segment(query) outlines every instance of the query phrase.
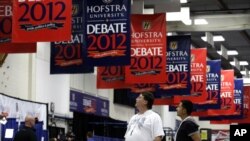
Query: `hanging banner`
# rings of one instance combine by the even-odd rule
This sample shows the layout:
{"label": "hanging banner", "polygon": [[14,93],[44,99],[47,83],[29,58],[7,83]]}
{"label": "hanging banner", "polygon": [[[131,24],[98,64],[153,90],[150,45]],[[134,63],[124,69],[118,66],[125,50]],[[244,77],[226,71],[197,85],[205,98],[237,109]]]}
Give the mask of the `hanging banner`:
{"label": "hanging banner", "polygon": [[206,101],[204,102],[198,102],[197,107],[197,109],[219,109],[220,107],[220,99],[221,81],[221,60],[209,60],[208,62],[207,60],[206,75],[207,82],[206,87]]}
{"label": "hanging banner", "polygon": [[71,41],[66,42],[64,41],[56,42],[52,42],[51,44],[51,48],[50,69],[50,73],[53,74],[61,74],[82,73],[93,73],[94,71],[94,67],[89,66],[88,67],[83,59],[83,29],[82,23],[83,25],[83,20],[82,13],[83,9],[82,4],[83,6],[83,0],[73,0],[72,17],[72,30]]}
{"label": "hanging banner", "polygon": [[73,112],[77,112],[89,114],[93,114],[95,115],[108,117],[109,115],[109,101],[96,97],[79,92],[71,90],[70,91],[70,111]]}
{"label": "hanging banner", "polygon": [[244,109],[243,107],[244,93],[243,86],[244,88],[243,84],[244,86],[243,81],[243,79],[235,79],[234,82],[234,102],[236,109],[235,107],[235,112],[233,116],[229,118],[232,119],[242,119],[243,117],[243,113]]}
{"label": "hanging banner", "polygon": [[109,66],[122,65],[126,65],[130,64],[130,9],[131,5],[130,0],[84,0],[84,13],[83,17],[84,25],[83,23],[84,29],[84,41],[85,39],[84,46],[84,56],[86,61],[89,65],[100,66]]}
{"label": "hanging banner", "polygon": [[32,53],[36,52],[36,43],[24,43],[26,44],[11,43],[12,41],[11,37],[12,33],[12,0],[1,0],[0,3],[1,7],[0,8],[0,53]]}
{"label": "hanging banner", "polygon": [[131,93],[139,94],[144,92],[148,92],[155,93],[154,95],[156,95],[156,91],[157,85],[155,84],[146,83],[143,83],[139,84],[135,84],[130,87]]}
{"label": "hanging banner", "polygon": [[220,94],[221,100],[220,104],[221,103],[220,109],[214,110],[207,109],[206,114],[201,115],[204,117],[200,118],[202,120],[205,120],[201,118],[210,117],[208,118],[215,116],[216,119],[219,116],[224,116],[233,115],[235,112],[234,95],[234,71],[232,70],[221,70],[221,89]]}
{"label": "hanging banner", "polygon": [[234,71],[232,70],[221,70],[221,90],[220,94],[221,98],[221,109],[219,110],[208,110],[208,115],[216,115],[214,116],[223,115],[231,115],[233,114],[235,110],[234,97]]}
{"label": "hanging banner", "polygon": [[197,116],[204,115],[208,109],[220,109],[220,93],[221,87],[220,89],[221,81],[221,60],[209,60],[208,62],[207,60],[206,77],[207,81],[206,88],[206,101],[204,102],[199,102],[195,105],[197,110],[193,112],[192,111],[192,115]]}
{"label": "hanging banner", "polygon": [[213,124],[229,124],[233,122],[233,119],[242,119],[243,117],[243,109],[244,111],[243,104],[243,92],[244,94],[243,87],[243,79],[235,79],[234,82],[234,103],[236,108],[235,109],[234,113],[232,115],[224,116],[219,116],[219,118],[217,119],[211,120],[210,123]]}
{"label": "hanging banner", "polygon": [[97,87],[98,89],[115,88],[117,89],[122,88],[129,88],[130,86],[130,85],[125,83],[125,66],[107,66],[103,67],[97,67]]}
{"label": "hanging banner", "polygon": [[243,102],[243,115],[242,119],[238,119],[230,120],[231,123],[250,123],[250,111],[249,109],[250,101],[249,97],[250,99],[250,86],[244,86],[243,89],[243,96],[244,94],[243,99],[244,99]]}
{"label": "hanging banner", "polygon": [[183,96],[174,96],[174,103],[180,103],[181,100],[189,100],[196,104],[200,102],[205,102],[207,97],[206,94],[206,69],[207,61],[206,63],[207,49],[205,48],[199,48],[197,49],[191,49],[191,95]]}
{"label": "hanging banner", "polygon": [[11,35],[12,25],[11,27],[12,23],[12,1],[10,0],[1,0],[0,3],[1,7],[0,8],[0,45],[7,42],[7,43],[11,42]]}
{"label": "hanging banner", "polygon": [[130,66],[126,66],[125,81],[127,83],[156,83],[165,82],[166,80],[165,68],[166,68],[166,14],[155,14],[153,15],[132,15],[131,18],[131,62]]}
{"label": "hanging banner", "polygon": [[71,19],[72,1],[70,0],[17,0],[13,0],[13,24],[12,36],[13,42],[27,42],[50,41],[67,41],[71,39]]}
{"label": "hanging banner", "polygon": [[190,82],[190,57],[191,37],[189,36],[168,36],[167,39],[168,40],[166,58],[167,65],[166,70],[167,79],[166,83],[160,84],[159,83],[159,88],[157,92],[158,93],[165,97],[167,96],[180,95],[186,95],[190,94],[190,87],[191,89]]}
{"label": "hanging banner", "polygon": [[92,66],[86,66],[84,61],[83,60],[82,54],[81,50],[82,50],[81,46],[83,46],[78,42],[76,42],[71,44],[59,42],[52,42],[51,45],[51,55],[50,62],[51,60],[50,67],[50,73],[53,74],[63,74],[82,73],[93,73],[94,71],[94,67]]}

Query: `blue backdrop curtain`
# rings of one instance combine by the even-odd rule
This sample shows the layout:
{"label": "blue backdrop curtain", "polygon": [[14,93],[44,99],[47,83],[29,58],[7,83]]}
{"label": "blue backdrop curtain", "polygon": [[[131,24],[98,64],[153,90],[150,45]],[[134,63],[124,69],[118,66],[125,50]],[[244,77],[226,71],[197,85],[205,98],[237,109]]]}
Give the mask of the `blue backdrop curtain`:
{"label": "blue backdrop curtain", "polygon": [[[18,122],[16,122],[16,118],[9,118],[8,117],[7,122],[5,125],[1,125],[1,137],[2,141],[12,141],[16,132],[17,132],[18,128]],[[14,129],[13,138],[7,139],[5,137],[5,133],[6,129]]]}
{"label": "blue backdrop curtain", "polygon": [[48,131],[47,130],[43,130],[43,135],[42,135],[44,139],[44,141],[48,141],[49,139]]}
{"label": "blue backdrop curtain", "polygon": [[36,123],[35,127],[36,131],[37,141],[41,141],[43,136],[43,122],[41,121],[42,122],[38,121],[40,122]]}

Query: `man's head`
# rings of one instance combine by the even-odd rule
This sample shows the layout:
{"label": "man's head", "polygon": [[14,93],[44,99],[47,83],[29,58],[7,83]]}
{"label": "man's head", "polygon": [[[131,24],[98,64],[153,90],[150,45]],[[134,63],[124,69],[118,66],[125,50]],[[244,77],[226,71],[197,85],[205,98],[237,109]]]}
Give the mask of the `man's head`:
{"label": "man's head", "polygon": [[35,118],[30,115],[27,115],[25,118],[25,126],[30,127],[31,127],[31,128],[35,126],[35,120],[36,122]]}
{"label": "man's head", "polygon": [[152,93],[148,92],[144,92],[140,94],[136,99],[136,107],[139,109],[143,107],[145,107],[147,109],[152,109],[152,106],[154,101],[154,97]]}
{"label": "man's head", "polygon": [[87,138],[92,138],[93,137],[93,133],[90,131],[88,131],[86,135],[87,135]]}
{"label": "man's head", "polygon": [[191,115],[193,108],[193,103],[191,101],[187,100],[182,100],[179,104],[177,108],[177,115],[181,117],[183,116],[187,116]]}

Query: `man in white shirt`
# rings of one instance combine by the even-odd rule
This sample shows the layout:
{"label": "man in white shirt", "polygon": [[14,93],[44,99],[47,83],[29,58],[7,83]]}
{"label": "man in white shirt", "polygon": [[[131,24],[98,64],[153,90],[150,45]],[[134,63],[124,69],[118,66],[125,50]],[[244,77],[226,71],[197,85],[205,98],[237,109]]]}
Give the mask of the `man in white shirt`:
{"label": "man in white shirt", "polygon": [[137,97],[135,105],[139,112],[131,118],[128,124],[127,129],[125,136],[125,141],[161,141],[164,134],[162,123],[162,121],[159,115],[153,111],[151,110],[154,101],[154,97],[152,93],[148,92],[143,92]]}

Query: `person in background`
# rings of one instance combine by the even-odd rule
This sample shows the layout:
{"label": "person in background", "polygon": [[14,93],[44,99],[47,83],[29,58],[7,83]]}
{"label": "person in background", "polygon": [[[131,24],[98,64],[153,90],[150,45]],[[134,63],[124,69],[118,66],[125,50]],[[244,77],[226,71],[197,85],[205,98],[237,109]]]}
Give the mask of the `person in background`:
{"label": "person in background", "polygon": [[187,100],[182,100],[179,104],[177,108],[177,116],[179,116],[182,120],[179,127],[176,132],[175,137],[175,141],[201,141],[199,131],[199,126],[191,116],[190,116],[193,110],[193,104],[191,101]]}
{"label": "person in background", "polygon": [[66,141],[74,141],[74,138],[75,136],[73,132],[69,131],[68,133],[67,131],[66,137]]}
{"label": "person in background", "polygon": [[1,120],[7,117],[8,115],[8,113],[6,112],[2,112],[0,115],[0,120]]}
{"label": "person in background", "polygon": [[58,141],[57,138],[50,138],[50,140],[48,141]]}
{"label": "person in background", "polygon": [[28,114],[25,118],[25,123],[24,127],[17,132],[14,138],[14,141],[37,141],[34,127],[35,125],[35,121],[36,121],[35,117],[33,117],[29,115]]}
{"label": "person in background", "polygon": [[6,125],[5,124],[7,123],[7,119],[6,119],[8,115],[8,113],[6,112],[2,112],[0,115],[0,124]]}
{"label": "person in background", "polygon": [[88,131],[86,135],[87,139],[87,141],[94,141],[93,136],[93,132],[89,131]]}
{"label": "person in background", "polygon": [[133,116],[132,117],[129,122],[127,128],[127,130],[125,134],[125,141],[161,141],[164,135],[163,127],[162,125],[162,121],[160,117],[156,112],[152,111],[152,106],[154,101],[154,97],[152,93],[148,92],[143,92],[136,98],[136,102],[135,106],[138,110],[139,112]]}

